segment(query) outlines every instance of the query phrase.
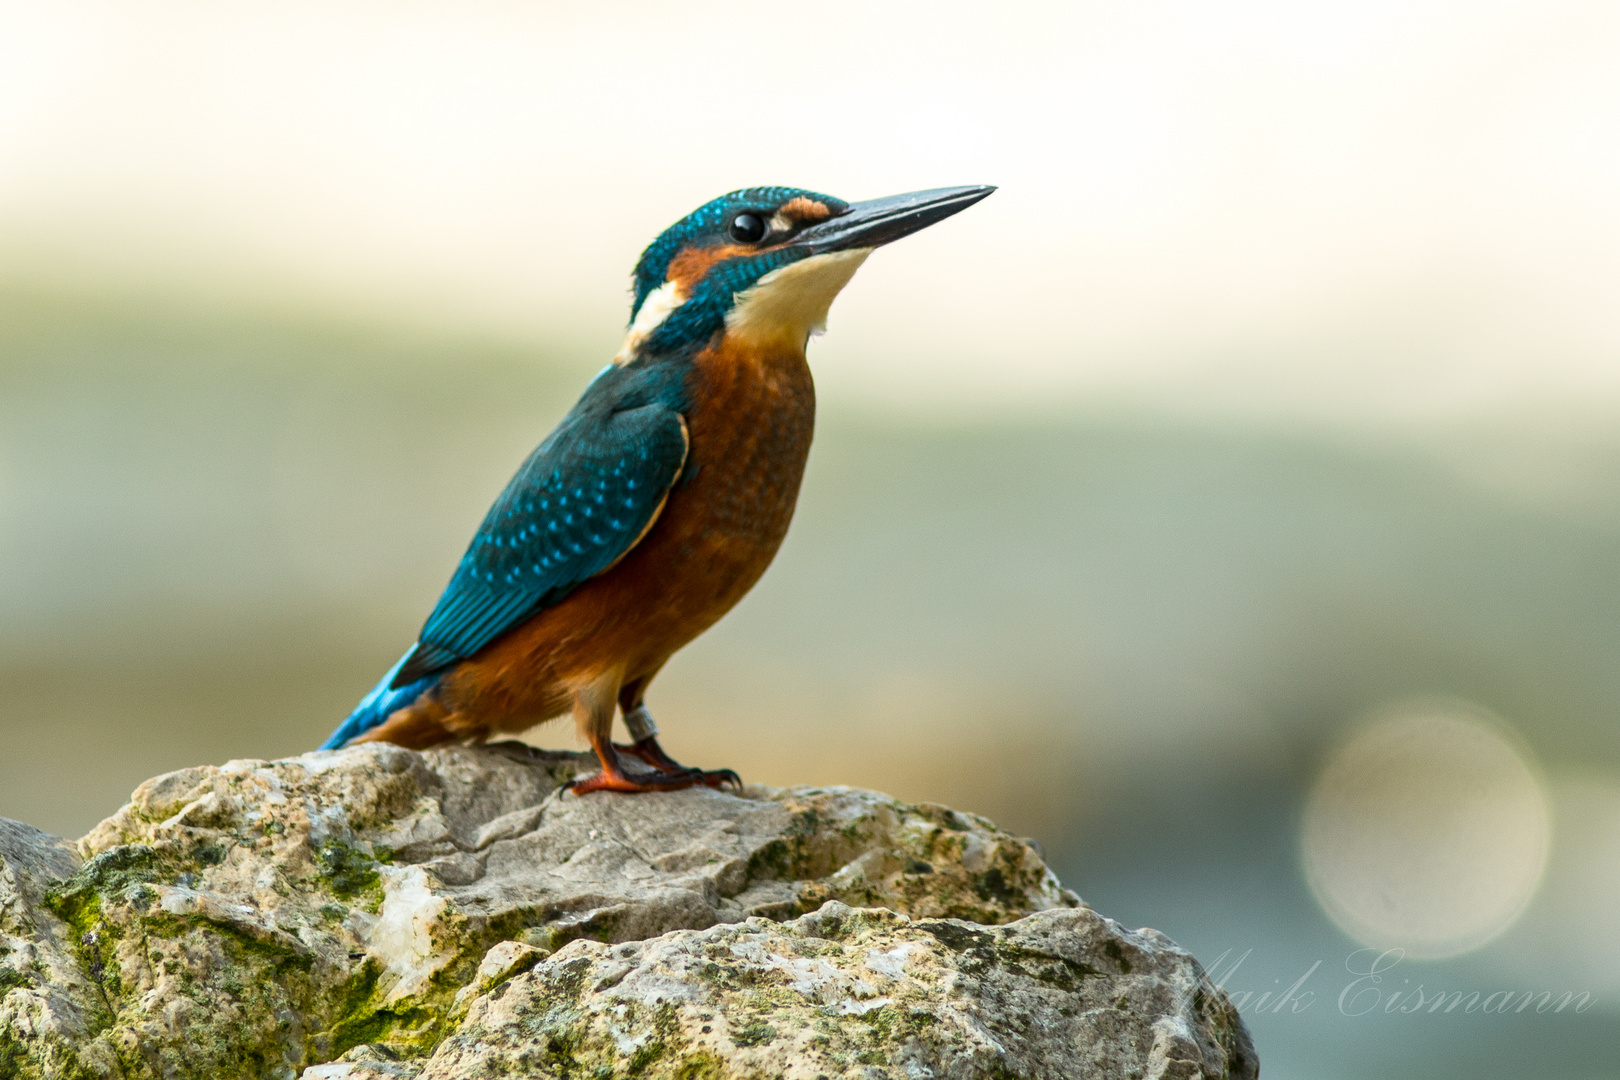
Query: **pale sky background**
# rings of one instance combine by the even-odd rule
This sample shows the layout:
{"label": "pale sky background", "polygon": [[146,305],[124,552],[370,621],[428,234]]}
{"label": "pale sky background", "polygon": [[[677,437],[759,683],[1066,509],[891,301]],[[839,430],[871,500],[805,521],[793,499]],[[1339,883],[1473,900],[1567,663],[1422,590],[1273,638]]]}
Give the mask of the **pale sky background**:
{"label": "pale sky background", "polygon": [[1537,0],[1048,4],[684,4],[63,2],[0,3],[0,272],[47,288],[128,287],[239,297],[567,340],[605,359],[623,330],[628,267],[655,233],[704,199],[744,184],[789,183],[856,199],[945,184],[993,182],[1003,189],[979,208],[876,256],[833,310],[831,333],[811,354],[826,395],[952,409],[1101,399],[1315,417],[1418,420],[1510,410],[1620,410],[1620,4]]}

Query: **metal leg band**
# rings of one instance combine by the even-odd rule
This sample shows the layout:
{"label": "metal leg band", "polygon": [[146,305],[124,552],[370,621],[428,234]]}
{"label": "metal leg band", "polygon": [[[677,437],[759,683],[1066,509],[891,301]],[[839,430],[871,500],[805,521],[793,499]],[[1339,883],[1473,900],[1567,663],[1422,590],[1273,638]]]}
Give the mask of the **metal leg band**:
{"label": "metal leg band", "polygon": [[658,734],[658,729],[649,711],[644,704],[636,707],[624,715],[625,726],[633,742],[639,742],[654,737]]}

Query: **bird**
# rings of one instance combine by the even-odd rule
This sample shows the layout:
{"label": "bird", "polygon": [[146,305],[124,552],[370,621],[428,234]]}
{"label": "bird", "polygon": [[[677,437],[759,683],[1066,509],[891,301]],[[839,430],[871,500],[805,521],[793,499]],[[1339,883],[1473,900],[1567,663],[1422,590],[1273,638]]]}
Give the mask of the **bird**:
{"label": "bird", "polygon": [[[570,713],[601,769],[570,782],[575,795],[605,790],[629,793],[742,785],[734,770],[684,767],[664,751],[644,695],[670,657],[725,615],[764,574],[789,529],[812,439],[816,393],[805,353],[810,336],[823,331],[830,304],[875,249],[949,217],[989,196],[994,186],[937,188],[853,203],[792,186],[739,189],[704,204],[660,234],[642,253],[633,270],[630,318],[622,347],[519,469],[492,505],[412,646],[322,745],[323,750],[380,740],[416,750],[449,743],[477,744]],[[611,741],[616,711],[633,741]],[[626,755],[650,768],[626,768]]]}

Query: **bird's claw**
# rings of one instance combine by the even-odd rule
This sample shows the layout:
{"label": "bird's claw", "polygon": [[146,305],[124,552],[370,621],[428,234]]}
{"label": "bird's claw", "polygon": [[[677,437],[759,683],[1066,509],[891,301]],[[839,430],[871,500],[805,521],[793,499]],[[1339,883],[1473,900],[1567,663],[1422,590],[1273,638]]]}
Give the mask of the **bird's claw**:
{"label": "bird's claw", "polygon": [[737,773],[731,769],[705,770],[690,768],[678,772],[628,775],[622,772],[600,771],[589,776],[576,778],[565,783],[562,787],[579,795],[601,790],[634,793],[681,790],[698,786],[717,788],[729,784],[741,791],[742,783]]}
{"label": "bird's claw", "polygon": [[744,785],[738,774],[733,770],[727,768],[723,769],[704,771],[703,776],[705,785],[716,789],[728,785],[740,792]]}
{"label": "bird's claw", "polygon": [[612,743],[613,749],[617,754],[632,756],[655,769],[661,774],[694,778],[694,782],[713,788],[730,786],[740,791],[744,785],[737,773],[732,769],[703,770],[685,766],[669,756],[658,743],[654,734],[632,744]]}

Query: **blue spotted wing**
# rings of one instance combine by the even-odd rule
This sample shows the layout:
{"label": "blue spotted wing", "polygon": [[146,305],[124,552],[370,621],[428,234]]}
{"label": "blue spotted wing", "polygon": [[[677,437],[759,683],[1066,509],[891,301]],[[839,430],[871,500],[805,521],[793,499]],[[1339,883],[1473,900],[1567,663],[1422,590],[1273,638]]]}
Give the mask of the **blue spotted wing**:
{"label": "blue spotted wing", "polygon": [[681,414],[660,403],[613,411],[576,410],[530,455],[491,508],[422,631],[417,644],[390,683],[395,689],[465,659],[537,612],[560,601],[573,590],[623,557],[651,527],[685,462],[689,440]]}

